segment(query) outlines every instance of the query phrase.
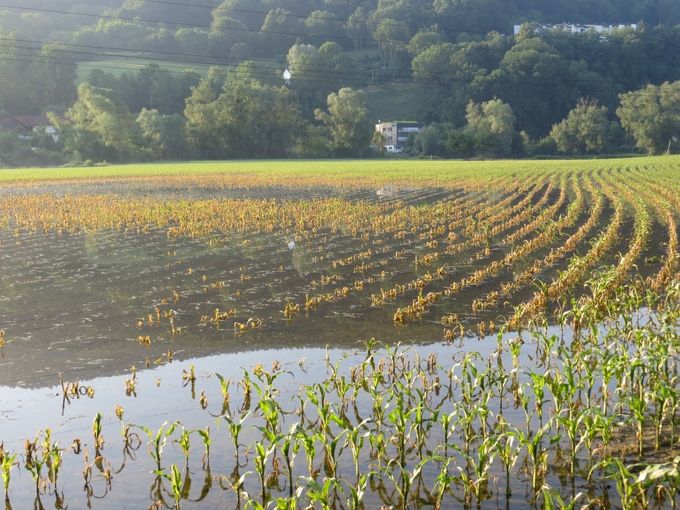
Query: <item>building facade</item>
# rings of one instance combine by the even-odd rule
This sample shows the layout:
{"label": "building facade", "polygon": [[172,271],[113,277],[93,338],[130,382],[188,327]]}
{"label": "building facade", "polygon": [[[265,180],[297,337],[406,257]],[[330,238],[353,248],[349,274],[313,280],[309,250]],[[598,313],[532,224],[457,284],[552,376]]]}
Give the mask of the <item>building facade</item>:
{"label": "building facade", "polygon": [[375,131],[381,134],[384,139],[384,150],[389,153],[393,153],[397,154],[402,152],[410,136],[418,134],[423,128],[421,123],[410,121],[395,121],[391,122],[380,122],[375,125]]}
{"label": "building facade", "polygon": [[[628,29],[637,30],[637,24],[602,25],[592,24],[579,24],[562,23],[558,24],[538,24],[532,25],[532,33],[540,33],[555,30],[559,30],[573,34],[583,34],[591,31],[603,35],[609,34],[616,30],[623,29]],[[514,35],[517,35],[521,31],[522,25],[514,25]]]}

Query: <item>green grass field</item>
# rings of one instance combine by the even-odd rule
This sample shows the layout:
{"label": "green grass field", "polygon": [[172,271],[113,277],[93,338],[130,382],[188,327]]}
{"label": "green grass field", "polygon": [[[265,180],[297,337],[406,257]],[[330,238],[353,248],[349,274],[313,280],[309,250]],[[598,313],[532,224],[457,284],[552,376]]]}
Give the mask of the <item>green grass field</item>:
{"label": "green grass field", "polygon": [[615,159],[561,160],[538,161],[518,160],[463,161],[459,160],[444,161],[404,160],[283,160],[158,163],[118,165],[89,167],[35,168],[8,169],[0,170],[0,183],[35,181],[126,178],[140,178],[166,176],[216,175],[250,175],[261,178],[269,176],[278,178],[311,179],[322,177],[326,180],[340,181],[369,179],[374,182],[406,181],[436,183],[445,183],[467,178],[492,178],[510,172],[525,172],[553,170],[583,170],[601,168],[621,168],[638,167],[661,168],[680,168],[680,155]]}
{"label": "green grass field", "polygon": [[171,72],[180,74],[188,70],[194,71],[202,75],[208,72],[210,65],[193,63],[171,62],[160,60],[127,58],[111,58],[106,60],[86,61],[82,62],[78,65],[76,73],[78,84],[86,81],[88,76],[92,70],[98,69],[112,74],[118,76],[124,73],[136,73],[151,64],[157,64],[162,68]]}

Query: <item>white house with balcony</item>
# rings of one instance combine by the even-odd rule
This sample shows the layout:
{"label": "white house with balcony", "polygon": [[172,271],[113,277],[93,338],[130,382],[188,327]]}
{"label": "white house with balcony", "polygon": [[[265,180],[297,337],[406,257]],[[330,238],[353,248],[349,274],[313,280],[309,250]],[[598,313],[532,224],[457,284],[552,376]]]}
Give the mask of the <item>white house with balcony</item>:
{"label": "white house with balcony", "polygon": [[414,121],[401,121],[379,122],[375,126],[375,131],[381,134],[384,140],[384,149],[387,153],[398,154],[402,153],[405,146],[410,136],[416,135],[422,131],[423,125]]}

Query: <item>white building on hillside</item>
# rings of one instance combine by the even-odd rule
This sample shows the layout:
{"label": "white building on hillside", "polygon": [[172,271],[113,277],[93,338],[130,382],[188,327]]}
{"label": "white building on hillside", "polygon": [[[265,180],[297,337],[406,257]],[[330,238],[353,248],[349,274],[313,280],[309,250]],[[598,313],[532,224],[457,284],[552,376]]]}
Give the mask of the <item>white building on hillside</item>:
{"label": "white building on hillside", "polygon": [[[601,25],[595,24],[579,24],[562,23],[558,24],[532,24],[532,31],[535,33],[540,33],[555,30],[559,30],[573,34],[579,34],[586,33],[590,31],[603,35],[609,34],[616,30],[623,29],[628,29],[637,30],[638,25],[636,24]],[[517,35],[520,31],[523,25],[514,25],[514,35]]]}
{"label": "white building on hillside", "polygon": [[375,131],[381,134],[384,140],[384,150],[389,153],[393,153],[398,154],[402,152],[408,140],[409,136],[418,134],[423,128],[422,124],[412,121],[393,121],[391,122],[380,122],[375,125]]}

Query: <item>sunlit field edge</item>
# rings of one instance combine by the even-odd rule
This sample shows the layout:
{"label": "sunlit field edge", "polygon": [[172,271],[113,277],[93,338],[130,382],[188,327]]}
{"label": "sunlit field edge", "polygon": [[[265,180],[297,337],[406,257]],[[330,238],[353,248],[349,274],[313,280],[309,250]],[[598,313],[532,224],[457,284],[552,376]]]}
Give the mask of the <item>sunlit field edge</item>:
{"label": "sunlit field edge", "polygon": [[157,163],[130,164],[84,167],[34,168],[0,169],[0,183],[65,180],[136,178],[144,178],[168,176],[217,175],[253,175],[261,178],[271,176],[280,179],[290,177],[298,181],[323,176],[325,180],[347,181],[352,179],[390,182],[404,181],[442,183],[473,177],[492,178],[511,172],[536,172],[567,170],[585,170],[601,168],[619,168],[638,167],[657,168],[680,167],[680,155],[610,159],[560,160],[491,160],[477,161],[443,160],[266,160]]}

